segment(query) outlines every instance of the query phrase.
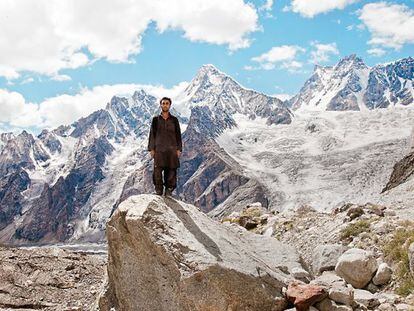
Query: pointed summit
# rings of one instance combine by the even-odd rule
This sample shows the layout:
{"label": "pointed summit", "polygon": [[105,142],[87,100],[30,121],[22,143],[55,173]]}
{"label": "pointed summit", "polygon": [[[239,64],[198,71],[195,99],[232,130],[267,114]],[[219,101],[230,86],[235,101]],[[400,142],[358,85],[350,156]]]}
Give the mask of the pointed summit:
{"label": "pointed summit", "polygon": [[213,65],[211,64],[206,64],[202,66],[201,66],[198,71],[191,84],[198,84],[207,82],[211,82],[211,83],[216,85],[221,83],[224,79],[229,78],[226,74],[222,72]]}
{"label": "pointed summit", "polygon": [[357,69],[368,68],[362,59],[355,54],[351,54],[351,55],[346,56],[340,60],[336,66],[335,66],[337,69],[342,68],[350,69],[353,68]]}

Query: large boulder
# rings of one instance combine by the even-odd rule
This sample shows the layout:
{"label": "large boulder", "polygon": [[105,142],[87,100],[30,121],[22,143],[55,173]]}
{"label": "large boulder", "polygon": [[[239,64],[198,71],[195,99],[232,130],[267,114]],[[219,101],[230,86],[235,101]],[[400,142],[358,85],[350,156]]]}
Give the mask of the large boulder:
{"label": "large boulder", "polygon": [[281,289],[294,280],[289,272],[294,268],[301,268],[300,257],[294,249],[281,243],[273,238],[260,236],[249,232],[237,225],[224,225],[210,218],[192,205],[181,202],[172,198],[146,194],[130,197],[121,203],[107,224],[108,254],[108,286],[100,301],[101,310],[108,310],[113,307],[117,310],[193,310],[283,310],[288,306]]}
{"label": "large boulder", "polygon": [[336,273],[355,288],[364,288],[371,280],[378,267],[377,261],[376,260],[371,252],[356,248],[353,248],[348,250],[343,254],[340,257],[335,268]]}
{"label": "large boulder", "polygon": [[312,268],[314,273],[317,274],[330,270],[334,270],[338,259],[347,249],[347,247],[340,244],[322,244],[324,245],[319,245],[315,248],[312,259]]}

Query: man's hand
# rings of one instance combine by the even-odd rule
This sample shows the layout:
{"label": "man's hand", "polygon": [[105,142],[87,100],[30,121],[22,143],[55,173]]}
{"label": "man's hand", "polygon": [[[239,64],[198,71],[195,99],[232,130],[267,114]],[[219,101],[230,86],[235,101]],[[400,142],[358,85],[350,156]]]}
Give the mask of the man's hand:
{"label": "man's hand", "polygon": [[177,150],[177,156],[180,157],[181,153],[181,151],[179,150]]}
{"label": "man's hand", "polygon": [[155,154],[155,150],[151,150],[150,153],[151,153],[151,157],[154,158]]}

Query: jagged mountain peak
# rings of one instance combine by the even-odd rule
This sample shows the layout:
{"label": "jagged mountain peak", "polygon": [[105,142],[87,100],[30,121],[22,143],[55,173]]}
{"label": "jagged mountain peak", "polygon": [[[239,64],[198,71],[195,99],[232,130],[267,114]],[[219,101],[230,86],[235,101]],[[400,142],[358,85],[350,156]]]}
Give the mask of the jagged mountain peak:
{"label": "jagged mountain peak", "polygon": [[334,68],[334,69],[338,70],[343,69],[347,70],[354,69],[359,69],[368,68],[368,67],[360,57],[359,57],[355,54],[351,54],[342,58]]}
{"label": "jagged mountain peak", "polygon": [[198,71],[198,74],[223,74],[224,76],[224,73],[220,71],[217,67],[212,64],[205,64],[201,66]]}
{"label": "jagged mountain peak", "polygon": [[185,94],[190,95],[195,94],[199,90],[204,90],[212,87],[216,88],[216,91],[224,88],[233,87],[238,87],[243,88],[238,82],[227,74],[223,72],[213,65],[211,64],[206,64],[201,66],[194,77],[184,91]]}
{"label": "jagged mountain peak", "polygon": [[30,142],[34,141],[34,139],[33,135],[25,130],[24,129],[21,133],[16,136],[16,139],[22,141],[30,141]]}
{"label": "jagged mountain peak", "polygon": [[379,108],[383,108],[393,105],[408,105],[413,102],[414,94],[414,90],[412,82],[414,78],[414,61],[412,57],[405,58],[391,63],[383,64],[379,64],[373,67],[367,66],[360,57],[355,54],[351,54],[343,58],[333,67],[329,67],[315,66],[314,73],[305,83],[298,94],[291,99],[289,103],[294,110],[301,108],[320,110],[359,110]]}

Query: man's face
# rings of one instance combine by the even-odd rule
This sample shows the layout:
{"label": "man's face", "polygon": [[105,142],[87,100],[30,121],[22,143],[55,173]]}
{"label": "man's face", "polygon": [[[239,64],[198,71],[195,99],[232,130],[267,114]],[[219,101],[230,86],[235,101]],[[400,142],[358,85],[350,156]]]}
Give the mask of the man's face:
{"label": "man's face", "polygon": [[161,108],[163,112],[168,112],[170,108],[171,105],[169,101],[167,100],[162,100],[160,104]]}

